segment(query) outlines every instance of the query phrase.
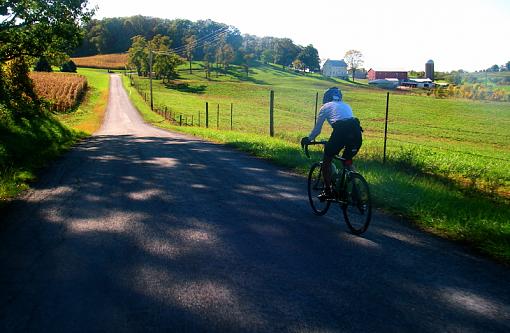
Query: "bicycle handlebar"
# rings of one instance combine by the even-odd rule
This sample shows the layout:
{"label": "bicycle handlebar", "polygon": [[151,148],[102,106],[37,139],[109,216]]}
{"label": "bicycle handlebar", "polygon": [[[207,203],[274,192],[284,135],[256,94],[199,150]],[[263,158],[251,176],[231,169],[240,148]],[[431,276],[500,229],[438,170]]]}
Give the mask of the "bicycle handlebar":
{"label": "bicycle handlebar", "polygon": [[324,145],[328,142],[326,141],[313,141],[311,142],[310,142],[304,146],[304,151],[307,158],[311,158],[310,157],[308,149],[308,146],[311,145],[317,145],[321,144]]}

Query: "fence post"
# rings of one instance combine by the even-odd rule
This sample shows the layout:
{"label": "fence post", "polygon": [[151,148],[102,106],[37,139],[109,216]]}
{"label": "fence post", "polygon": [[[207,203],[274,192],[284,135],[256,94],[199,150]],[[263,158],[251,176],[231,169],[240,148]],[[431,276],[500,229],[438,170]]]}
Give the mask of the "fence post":
{"label": "fence post", "polygon": [[231,103],[230,114],[230,128],[232,131],[233,127],[233,103]]}
{"label": "fence post", "polygon": [[182,126],[182,113],[179,117],[179,125]]}
{"label": "fence post", "polygon": [[206,128],[208,128],[209,122],[209,113],[208,102],[206,102]]}
{"label": "fence post", "polygon": [[200,128],[201,124],[201,113],[199,110],[198,115],[198,125]]}
{"label": "fence post", "polygon": [[316,123],[317,118],[318,104],[318,97],[319,93],[317,92],[316,91],[315,107],[314,126]]}
{"label": "fence post", "polygon": [[386,161],[386,157],[387,139],[387,134],[388,120],[389,102],[389,92],[387,92],[386,107],[385,123],[384,138],[383,158],[383,165]]}
{"label": "fence post", "polygon": [[272,89],[270,92],[270,136],[273,137],[274,137],[274,92]]}
{"label": "fence post", "polygon": [[219,104],[217,104],[217,129],[219,129],[219,108],[220,108]]}

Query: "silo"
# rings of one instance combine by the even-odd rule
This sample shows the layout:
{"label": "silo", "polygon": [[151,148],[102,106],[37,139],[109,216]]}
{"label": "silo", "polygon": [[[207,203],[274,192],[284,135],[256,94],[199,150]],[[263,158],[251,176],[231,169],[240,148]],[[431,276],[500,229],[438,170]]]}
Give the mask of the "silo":
{"label": "silo", "polygon": [[425,77],[434,81],[434,64],[433,60],[428,60],[425,65]]}

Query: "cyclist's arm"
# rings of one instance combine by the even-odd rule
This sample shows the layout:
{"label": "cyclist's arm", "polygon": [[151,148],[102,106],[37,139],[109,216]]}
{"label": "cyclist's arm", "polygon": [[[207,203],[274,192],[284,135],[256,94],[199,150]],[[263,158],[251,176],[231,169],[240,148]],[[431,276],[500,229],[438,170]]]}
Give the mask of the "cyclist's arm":
{"label": "cyclist's arm", "polygon": [[309,136],[309,140],[312,141],[321,133],[322,127],[324,122],[327,118],[327,109],[323,107],[322,107],[319,112],[316,124]]}

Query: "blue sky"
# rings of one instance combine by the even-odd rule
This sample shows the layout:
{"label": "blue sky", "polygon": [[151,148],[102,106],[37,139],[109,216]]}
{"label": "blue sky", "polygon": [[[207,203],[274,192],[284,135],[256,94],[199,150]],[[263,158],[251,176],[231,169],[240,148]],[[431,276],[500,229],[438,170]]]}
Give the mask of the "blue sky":
{"label": "blue sky", "polygon": [[318,50],[321,58],[341,59],[348,49],[358,49],[364,54],[365,67],[383,70],[423,70],[427,59],[434,59],[436,70],[447,71],[456,69],[475,70],[487,68],[494,64],[503,64],[510,60],[510,0],[430,0],[424,1],[406,0],[389,0],[383,1],[369,0],[341,1],[337,0],[295,1],[254,0],[250,1],[210,0],[179,1],[141,0],[125,0],[121,3],[111,0],[91,0],[91,4],[99,6],[96,18],[141,15],[171,19],[182,18],[191,20],[210,19],[237,27],[241,32],[261,36],[288,37],[302,45],[313,44]]}

